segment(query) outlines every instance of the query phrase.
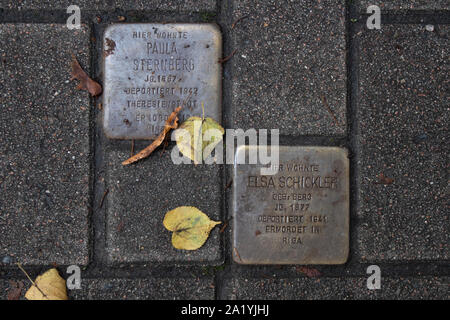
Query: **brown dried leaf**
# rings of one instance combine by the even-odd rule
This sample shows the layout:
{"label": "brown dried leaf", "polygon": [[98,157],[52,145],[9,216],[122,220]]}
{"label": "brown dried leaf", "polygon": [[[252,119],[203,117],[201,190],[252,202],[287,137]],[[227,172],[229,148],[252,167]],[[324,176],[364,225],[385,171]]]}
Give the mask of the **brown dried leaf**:
{"label": "brown dried leaf", "polygon": [[178,126],[178,118],[177,116],[180,111],[182,107],[180,105],[172,112],[166,121],[163,130],[152,144],[151,144],[137,154],[122,162],[122,165],[128,165],[132,163],[136,162],[149,156],[164,140],[167,133],[172,129],[176,129]]}
{"label": "brown dried leaf", "polygon": [[380,173],[378,176],[379,182],[378,180],[377,184],[381,184],[388,185],[393,183],[394,181],[394,179],[386,177],[383,173]]}
{"label": "brown dried leaf", "polygon": [[296,267],[297,271],[302,273],[306,275],[307,277],[314,278],[321,276],[321,274],[317,269],[305,267]]}
{"label": "brown dried leaf", "polygon": [[7,300],[19,300],[22,290],[24,286],[23,282],[19,281],[20,282],[10,281],[10,288],[7,295]]}
{"label": "brown dried leaf", "polygon": [[102,93],[102,87],[96,82],[91,79],[85,72],[81,67],[76,58],[75,55],[72,55],[72,65],[71,63],[72,69],[71,76],[72,76],[71,80],[76,79],[80,81],[80,82],[77,87],[78,90],[87,90],[92,96],[96,96]]}

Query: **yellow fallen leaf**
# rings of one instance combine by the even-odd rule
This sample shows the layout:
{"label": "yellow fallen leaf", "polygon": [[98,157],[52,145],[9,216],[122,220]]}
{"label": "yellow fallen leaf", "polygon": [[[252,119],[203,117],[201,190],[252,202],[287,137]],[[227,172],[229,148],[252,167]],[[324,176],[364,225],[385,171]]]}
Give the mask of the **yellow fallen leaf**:
{"label": "yellow fallen leaf", "polygon": [[218,143],[220,142],[225,131],[216,121],[211,118],[202,118],[194,116],[189,118],[180,125],[179,129],[175,130],[175,137],[178,148],[184,156],[192,160],[196,164],[200,163],[210,155]]}
{"label": "yellow fallen leaf", "polygon": [[25,298],[29,300],[68,300],[65,280],[60,276],[56,268],[52,268],[41,275],[37,277],[34,283],[30,289],[25,293]]}
{"label": "yellow fallen leaf", "polygon": [[170,231],[173,231],[172,238],[172,244],[176,249],[195,250],[201,247],[207,239],[211,230],[217,225],[221,223],[220,221],[214,221],[201,211],[195,207],[189,206],[181,206],[166,213],[163,223],[166,228]]}

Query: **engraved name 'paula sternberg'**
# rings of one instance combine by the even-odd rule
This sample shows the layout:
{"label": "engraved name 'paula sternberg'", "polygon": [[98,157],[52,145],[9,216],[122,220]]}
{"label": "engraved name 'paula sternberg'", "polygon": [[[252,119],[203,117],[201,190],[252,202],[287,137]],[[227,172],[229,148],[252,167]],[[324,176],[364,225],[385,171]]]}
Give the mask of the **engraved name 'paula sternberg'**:
{"label": "engraved name 'paula sternberg'", "polygon": [[339,177],[321,173],[320,165],[316,164],[309,164],[295,163],[293,164],[281,164],[277,165],[278,174],[275,176],[253,175],[248,175],[246,185],[249,191],[266,192],[270,193],[270,207],[262,213],[255,216],[254,221],[257,226],[256,235],[265,234],[277,235],[283,245],[304,245],[304,235],[319,236],[325,232],[325,227],[330,221],[330,212],[319,212],[314,205],[314,201],[325,201],[322,199],[318,199],[318,192],[325,191],[336,192],[339,188]]}
{"label": "engraved name 'paula sternberg'", "polygon": [[[196,71],[196,65],[193,57],[188,57],[186,49],[190,47],[189,41],[190,36],[188,31],[133,31],[130,36],[134,39],[144,39],[142,45],[142,57],[133,57],[131,69],[139,73],[142,86],[134,87],[127,87],[122,90],[131,98],[126,100],[126,108],[137,110],[132,119],[136,124],[145,123],[155,134],[163,129],[163,124],[167,119],[170,111],[183,104],[187,109],[195,109],[200,105],[196,97],[200,95],[200,87],[179,85],[183,80],[183,73],[190,73]],[[165,110],[165,113],[149,113],[144,110]],[[186,121],[186,114],[180,115],[180,121]],[[190,94],[189,101],[184,101]]]}
{"label": "engraved name 'paula sternberg'", "polygon": [[[145,44],[144,53],[145,51],[147,56],[133,59],[133,70],[138,71],[147,71],[154,72],[161,71],[165,72],[170,71],[181,71],[192,72],[195,68],[194,59],[187,57],[177,57],[180,52],[179,43],[175,40],[180,39],[187,40],[189,36],[188,32],[158,32],[154,33],[146,32],[136,32],[132,32],[133,38],[143,38],[143,34],[145,34],[145,39],[149,39]],[[148,73],[143,81],[147,82],[155,82],[154,73]],[[189,46],[188,44],[184,44],[184,46]],[[175,81],[176,79],[169,78]]]}

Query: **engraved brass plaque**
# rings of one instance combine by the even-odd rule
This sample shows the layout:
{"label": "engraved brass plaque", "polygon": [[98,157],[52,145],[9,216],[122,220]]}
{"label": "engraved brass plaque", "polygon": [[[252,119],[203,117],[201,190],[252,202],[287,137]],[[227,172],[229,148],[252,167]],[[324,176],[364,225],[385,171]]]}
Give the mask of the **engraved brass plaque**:
{"label": "engraved brass plaque", "polygon": [[[346,150],[338,147],[315,147],[279,146],[279,169],[274,175],[261,175],[260,169],[264,166],[260,164],[237,164],[234,169],[233,188],[233,260],[241,264],[343,264],[347,260],[349,248],[349,162]],[[240,146],[236,152],[236,157],[252,148],[259,148],[255,146]]]}
{"label": "engraved brass plaque", "polygon": [[117,24],[109,26],[105,31],[103,40],[104,78],[103,115],[104,131],[107,137],[118,139],[154,139],[159,135],[167,118],[174,109],[184,103],[183,109],[179,115],[180,123],[192,115],[202,116],[202,104],[204,105],[205,115],[221,123],[221,64],[218,62],[222,55],[222,40],[219,28],[214,24],[175,24]]}

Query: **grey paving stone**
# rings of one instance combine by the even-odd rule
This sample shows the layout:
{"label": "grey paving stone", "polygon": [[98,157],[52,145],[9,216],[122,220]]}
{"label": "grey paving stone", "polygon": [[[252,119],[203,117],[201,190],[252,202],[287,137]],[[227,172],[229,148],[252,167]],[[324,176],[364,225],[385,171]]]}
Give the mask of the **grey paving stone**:
{"label": "grey paving stone", "polygon": [[149,279],[88,279],[82,280],[82,286],[81,290],[69,290],[69,298],[76,300],[135,300],[157,300],[161,299],[168,300],[176,300],[183,299],[196,300],[215,299],[214,278],[181,278],[175,279],[161,278],[157,279],[151,278]]}
{"label": "grey paving stone", "polygon": [[379,6],[382,11],[384,9],[389,10],[450,10],[450,4],[448,0],[406,0],[408,1],[402,0],[357,0],[357,4],[361,12],[366,12],[367,8],[371,5],[375,5]]}
{"label": "grey paving stone", "polygon": [[381,289],[377,290],[371,290],[367,289],[367,278],[348,278],[311,278],[257,279],[236,278],[227,280],[221,294],[220,299],[250,299],[297,300],[326,300],[330,299],[347,300],[361,299],[366,300],[371,299],[409,299],[413,300],[432,299],[447,299],[450,297],[448,292],[449,278],[445,277],[403,278],[394,279],[381,277]]}
{"label": "grey paving stone", "polygon": [[132,1],[122,0],[82,0],[78,1],[66,0],[4,0],[0,6],[0,8],[13,9],[65,9],[71,5],[78,5],[81,10],[113,10],[117,8],[124,10],[155,10],[186,11],[216,11],[216,0],[172,0],[168,1],[160,0],[152,0],[148,1],[144,0],[136,0]]}
{"label": "grey paving stone", "polygon": [[346,77],[345,4],[341,0],[309,1],[272,1],[234,1],[233,18],[236,22],[235,27],[231,32],[232,40],[232,49],[238,50],[230,62],[232,66],[232,104],[233,126],[239,128],[280,128],[280,134],[291,135],[346,135]]}
{"label": "grey paving stone", "polygon": [[69,82],[71,54],[75,53],[81,63],[88,71],[89,31],[86,27],[80,31],[70,31],[64,25],[46,24],[2,24],[0,28],[0,62],[1,66],[0,81],[0,191],[0,265],[18,262],[25,264],[87,264],[89,227],[88,219],[90,158],[89,118],[90,110],[88,93],[75,90],[76,82]]}
{"label": "grey paving stone", "polygon": [[[158,299],[173,300],[185,299],[194,300],[207,300],[214,299],[215,293],[214,278],[182,278],[174,279],[170,278],[128,279],[81,279],[81,289],[67,290],[68,296],[70,300],[160,300]],[[17,295],[10,292],[19,286],[20,281],[23,286],[18,299],[25,300],[24,296],[30,285],[27,280],[13,281],[0,279],[0,300],[4,300],[11,299]]]}
{"label": "grey paving stone", "polygon": [[25,293],[29,287],[29,283],[28,280],[16,280],[0,279],[0,300],[24,300],[24,297]]}
{"label": "grey paving stone", "polygon": [[[360,62],[359,66],[358,127],[357,146],[358,158],[358,215],[357,242],[362,259],[371,261],[376,260],[390,261],[399,260],[449,259],[448,210],[448,136],[449,110],[447,81],[449,72],[449,26],[437,26],[434,32],[426,31],[425,26],[413,25],[384,26],[380,31],[361,31],[359,39]],[[380,174],[394,181],[383,181]]]}
{"label": "grey paving stone", "polygon": [[176,250],[171,243],[172,233],[165,229],[163,222],[165,213],[179,206],[194,206],[198,208],[212,219],[217,221],[221,219],[221,177],[219,165],[174,165],[170,156],[171,149],[166,150],[161,157],[161,150],[157,150],[150,157],[135,164],[123,167],[121,162],[129,157],[130,149],[122,150],[111,147],[106,151],[107,183],[109,190],[106,203],[107,211],[107,251],[109,261],[114,263],[127,262],[169,262],[173,263],[192,262],[203,264],[220,264],[222,260],[222,254],[218,227],[213,230],[204,246],[194,251]]}

